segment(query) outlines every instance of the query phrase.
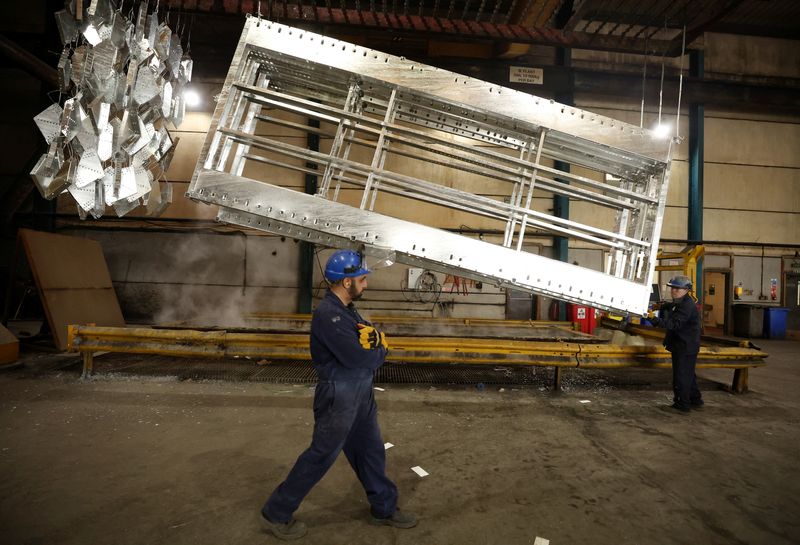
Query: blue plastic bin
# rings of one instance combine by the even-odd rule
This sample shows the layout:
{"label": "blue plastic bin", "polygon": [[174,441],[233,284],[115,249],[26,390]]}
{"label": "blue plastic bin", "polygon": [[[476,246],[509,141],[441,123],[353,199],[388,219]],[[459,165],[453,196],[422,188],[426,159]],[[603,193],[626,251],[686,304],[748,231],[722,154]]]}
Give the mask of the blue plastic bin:
{"label": "blue plastic bin", "polygon": [[764,337],[772,339],[784,339],[786,336],[786,331],[787,317],[789,309],[780,307],[765,307],[764,322]]}

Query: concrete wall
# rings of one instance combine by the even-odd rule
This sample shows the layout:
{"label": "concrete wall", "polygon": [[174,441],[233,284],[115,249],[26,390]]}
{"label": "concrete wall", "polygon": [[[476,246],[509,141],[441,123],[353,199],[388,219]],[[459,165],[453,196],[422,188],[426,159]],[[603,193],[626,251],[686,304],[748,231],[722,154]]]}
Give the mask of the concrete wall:
{"label": "concrete wall", "polygon": [[[737,255],[733,257],[733,281],[735,286],[741,284],[743,293],[740,300],[744,302],[773,302],[777,304],[781,299],[780,285],[781,271],[781,259],[777,257],[762,257]],[[778,282],[778,288],[776,298],[772,300],[770,288],[772,281]]]}
{"label": "concrete wall", "polygon": [[246,326],[252,319],[252,313],[293,313],[297,308],[299,259],[299,244],[292,240],[274,236],[250,236],[243,234],[216,234],[78,230],[62,232],[94,239],[101,243],[109,269],[126,321],[217,326]]}
{"label": "concrete wall", "polygon": [[800,50],[794,40],[759,37],[749,37],[727,34],[707,33],[704,37],[706,71],[715,74],[762,76],[786,78],[800,78]]}
{"label": "concrete wall", "polygon": [[[475,283],[440,273],[433,273],[437,280],[438,290],[432,291],[426,289],[416,290],[412,284],[409,288],[408,275],[409,266],[401,265],[394,265],[388,268],[376,269],[368,278],[368,290],[358,304],[359,311],[366,317],[394,315],[399,316],[442,317],[478,317],[500,319],[505,318],[505,294],[503,290],[487,283]],[[317,287],[314,294],[314,302],[324,295],[325,284],[322,277],[322,270],[332,250],[323,249],[317,253],[317,265],[314,270],[314,282]]]}

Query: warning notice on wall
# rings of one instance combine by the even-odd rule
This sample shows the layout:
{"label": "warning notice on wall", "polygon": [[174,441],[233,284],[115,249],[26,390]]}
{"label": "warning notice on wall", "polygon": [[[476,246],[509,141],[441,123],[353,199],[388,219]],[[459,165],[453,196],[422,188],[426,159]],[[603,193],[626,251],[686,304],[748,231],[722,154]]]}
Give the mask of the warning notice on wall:
{"label": "warning notice on wall", "polygon": [[543,69],[539,68],[516,66],[510,66],[509,81],[513,83],[520,83],[540,85],[543,84]]}

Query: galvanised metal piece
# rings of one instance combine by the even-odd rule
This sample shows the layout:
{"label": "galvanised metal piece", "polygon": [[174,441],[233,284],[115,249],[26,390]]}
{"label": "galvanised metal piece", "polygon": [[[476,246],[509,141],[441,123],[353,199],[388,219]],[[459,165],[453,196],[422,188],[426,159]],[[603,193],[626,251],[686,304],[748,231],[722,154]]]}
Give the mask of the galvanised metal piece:
{"label": "galvanised metal piece", "polygon": [[[549,100],[273,22],[248,17],[187,194],[194,199],[222,206],[218,219],[323,245],[395,251],[397,261],[619,312],[643,314],[647,307],[667,192],[672,141],[654,132]],[[407,221],[414,200],[488,219],[504,236],[501,246]],[[606,252],[606,270],[595,271],[525,252],[525,235],[561,235]],[[600,223],[601,214],[587,214],[588,222],[563,219],[533,208],[534,196],[558,194],[616,213],[616,226],[612,230]],[[320,182],[316,196],[285,188],[288,174],[318,174]],[[299,138],[273,136],[286,133],[302,137],[312,133],[323,138],[325,152],[306,149]],[[244,177],[248,165],[268,165],[258,180]],[[393,195],[392,206],[375,210],[380,195]],[[552,168],[555,160],[570,164],[573,174]],[[398,197],[408,199],[409,206],[397,205]]]}

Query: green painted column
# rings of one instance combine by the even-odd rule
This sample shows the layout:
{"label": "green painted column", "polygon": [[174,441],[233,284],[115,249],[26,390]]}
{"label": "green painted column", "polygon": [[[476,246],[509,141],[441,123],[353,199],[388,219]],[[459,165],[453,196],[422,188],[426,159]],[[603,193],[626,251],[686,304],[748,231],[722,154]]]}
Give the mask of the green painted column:
{"label": "green painted column", "polygon": [[[688,206],[688,226],[687,237],[689,242],[701,243],[703,239],[703,194],[704,140],[704,105],[700,103],[691,103],[689,117],[689,183]],[[703,51],[691,51],[690,56],[690,75],[695,78],[703,78]]]}
{"label": "green painted column", "polygon": [[[689,115],[689,170],[688,193],[687,230],[688,243],[701,244],[703,240],[703,225],[704,163],[704,103],[691,103]],[[690,74],[692,78],[702,79],[704,74],[704,56],[703,51],[694,50],[689,52],[690,62]],[[698,297],[702,297],[702,260],[699,260],[697,265],[695,293]]]}
{"label": "green painted column", "polygon": [[[553,258],[565,262],[569,260],[569,249],[568,238],[559,236],[553,236]],[[567,86],[555,93],[555,101],[570,106],[574,106],[574,82],[570,71],[570,75]],[[569,219],[569,198],[561,195],[553,195],[553,215],[560,218]],[[566,48],[558,48],[556,64],[567,68],[571,68],[571,50]],[[567,320],[566,302],[558,301],[558,320]],[[570,164],[559,161],[554,161],[554,168],[566,172],[570,172]],[[556,177],[558,181],[565,183],[570,181]]]}

